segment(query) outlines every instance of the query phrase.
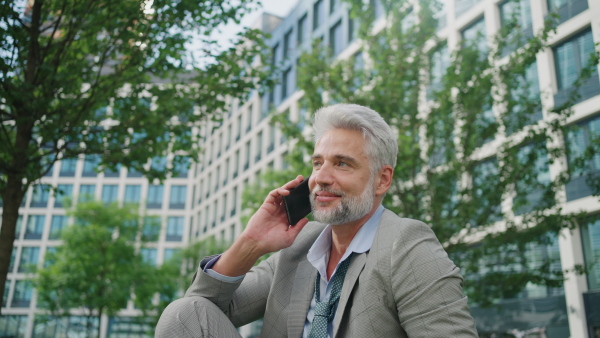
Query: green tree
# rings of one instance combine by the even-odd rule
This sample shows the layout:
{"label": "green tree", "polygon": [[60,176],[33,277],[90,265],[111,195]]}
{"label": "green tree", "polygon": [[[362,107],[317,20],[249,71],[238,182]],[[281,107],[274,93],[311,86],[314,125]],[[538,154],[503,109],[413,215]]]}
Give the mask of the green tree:
{"label": "green tree", "polygon": [[[1,0],[0,8],[0,195],[3,205],[0,238],[0,296],[4,289],[13,243],[19,207],[28,188],[51,170],[56,161],[81,157],[98,158],[100,168],[114,170],[120,165],[145,174],[151,179],[166,177],[176,168],[198,158],[198,133],[194,127],[211,120],[219,121],[232,98],[245,97],[250,91],[270,82],[266,68],[253,67],[264,51],[261,33],[255,30],[246,30],[238,35],[230,48],[221,46],[214,33],[225,23],[236,22],[254,7],[252,0],[231,2],[220,0],[190,1],[70,1],[17,1]],[[151,159],[168,154],[176,155],[165,170],[146,165]],[[192,53],[189,46],[200,46]]]}
{"label": "green tree", "polygon": [[[458,50],[448,53],[447,42],[436,38],[438,4],[433,0],[420,0],[418,11],[407,1],[381,1],[387,20],[382,30],[373,34],[375,12],[371,2],[348,0],[352,19],[359,24],[358,34],[362,48],[356,55],[345,60],[334,60],[331,51],[318,40],[310,51],[301,56],[297,84],[304,94],[299,104],[311,114],[324,105],[342,102],[362,104],[378,111],[397,133],[399,151],[393,184],[384,201],[387,208],[405,217],[420,219],[431,224],[440,241],[466,276],[465,290],[474,305],[488,306],[504,298],[516,297],[528,284],[560,288],[565,277],[556,257],[549,256],[539,261],[531,260],[530,249],[553,243],[562,230],[576,228],[583,214],[565,212],[557,201],[557,192],[569,179],[571,171],[586,167],[599,152],[597,139],[581,155],[575,166],[549,179],[548,165],[566,158],[565,148],[551,141],[562,138],[572,105],[578,100],[578,87],[590,76],[597,76],[598,52],[592,53],[565,103],[552,107],[541,107],[540,92],[535,91],[528,74],[535,65],[536,55],[548,47],[549,35],[554,31],[554,17],[550,16],[543,31],[531,37],[524,33],[518,21],[519,2],[515,2],[514,15],[503,23],[503,28],[488,45],[483,34],[466,37]],[[305,171],[309,165],[305,154],[312,153],[312,140],[306,138],[300,129],[287,123],[288,116],[273,114],[272,121],[282,128],[291,144],[286,179]],[[260,196],[244,193],[243,207],[256,207]],[[481,151],[491,141],[497,149],[491,157],[482,156]],[[551,117],[550,122],[541,123],[535,114],[546,108]],[[512,209],[502,208],[502,202],[512,198]],[[268,173],[261,181],[266,182],[278,174]],[[264,189],[269,190],[285,180],[280,180]],[[508,62],[498,62],[508,54]],[[583,267],[577,266],[572,269],[581,272]]]}
{"label": "green tree", "polygon": [[[45,259],[47,263],[45,267],[37,271],[37,276],[32,279],[38,293],[39,308],[47,309],[53,316],[67,316],[75,309],[82,309],[88,319],[87,326],[90,331],[93,317],[99,321],[103,314],[110,316],[115,315],[120,310],[126,308],[127,302],[134,293],[136,304],[145,304],[151,302],[153,296],[158,291],[165,276],[155,265],[144,261],[140,251],[144,243],[142,236],[143,224],[135,206],[119,207],[115,205],[106,206],[102,201],[93,201],[78,204],[68,215],[74,217],[74,224],[64,229],[61,234],[62,243],[54,251],[47,253]],[[87,333],[93,337],[92,332]]]}

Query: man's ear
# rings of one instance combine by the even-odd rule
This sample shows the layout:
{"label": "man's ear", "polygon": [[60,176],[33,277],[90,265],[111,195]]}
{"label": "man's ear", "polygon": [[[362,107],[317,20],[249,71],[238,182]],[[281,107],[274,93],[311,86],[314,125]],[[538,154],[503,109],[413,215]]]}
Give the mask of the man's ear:
{"label": "man's ear", "polygon": [[379,196],[384,194],[388,191],[391,186],[393,175],[393,168],[389,165],[385,165],[379,172],[377,177],[375,190],[375,194]]}

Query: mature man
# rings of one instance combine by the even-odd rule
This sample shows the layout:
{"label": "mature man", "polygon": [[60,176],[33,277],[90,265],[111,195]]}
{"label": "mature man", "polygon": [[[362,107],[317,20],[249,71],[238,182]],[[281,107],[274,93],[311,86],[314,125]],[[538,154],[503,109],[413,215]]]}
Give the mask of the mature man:
{"label": "mature man", "polygon": [[[317,222],[308,223],[306,217],[294,226],[289,226],[282,198],[303,180],[301,176],[270,192],[263,204],[250,220],[245,230],[224,254],[203,260],[185,297],[174,302],[163,313],[156,330],[156,337],[240,337],[235,328],[263,317],[262,337],[478,337],[462,288],[462,277],[428,226],[419,221],[401,218],[381,205],[382,199],[390,187],[397,156],[397,142],[392,130],[376,111],[357,105],[339,104],[320,109],[314,116],[315,150],[312,158],[313,172],[309,180],[313,216]],[[254,267],[260,256],[279,251]]]}

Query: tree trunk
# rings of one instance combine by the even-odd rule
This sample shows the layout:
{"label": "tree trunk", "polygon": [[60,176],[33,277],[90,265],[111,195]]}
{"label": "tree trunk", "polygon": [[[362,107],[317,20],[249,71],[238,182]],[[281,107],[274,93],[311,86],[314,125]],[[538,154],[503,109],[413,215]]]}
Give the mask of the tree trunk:
{"label": "tree trunk", "polygon": [[0,303],[3,302],[5,288],[14,242],[16,226],[20,204],[26,191],[20,177],[9,173],[6,188],[2,197],[3,201],[2,220],[2,226],[0,232]]}
{"label": "tree trunk", "polygon": [[98,322],[97,337],[100,338],[101,336],[101,323],[102,313],[102,309],[99,309],[98,312]]}

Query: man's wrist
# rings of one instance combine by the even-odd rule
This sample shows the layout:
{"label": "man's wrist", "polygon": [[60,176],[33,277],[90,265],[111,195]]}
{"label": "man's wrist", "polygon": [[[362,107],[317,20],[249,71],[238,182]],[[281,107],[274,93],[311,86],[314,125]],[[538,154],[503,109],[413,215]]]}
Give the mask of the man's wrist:
{"label": "man's wrist", "polygon": [[240,276],[246,274],[252,267],[260,257],[264,254],[256,241],[246,236],[242,233],[239,238],[235,241],[229,249],[223,253],[219,259],[211,269],[225,276]]}

